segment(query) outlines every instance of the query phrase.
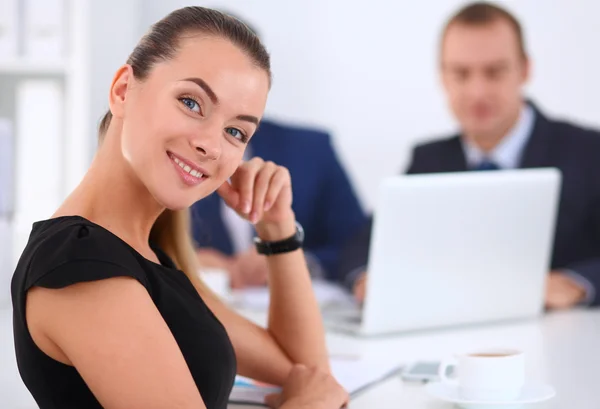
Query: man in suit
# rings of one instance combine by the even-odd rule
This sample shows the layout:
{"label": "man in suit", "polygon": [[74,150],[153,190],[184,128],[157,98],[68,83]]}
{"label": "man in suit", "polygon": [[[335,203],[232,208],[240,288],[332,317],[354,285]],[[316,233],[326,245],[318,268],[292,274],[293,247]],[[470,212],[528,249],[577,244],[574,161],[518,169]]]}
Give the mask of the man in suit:
{"label": "man in suit", "polygon": [[[596,297],[596,289],[600,287],[600,133],[564,122],[556,121],[546,117],[533,103],[522,98],[522,88],[529,76],[530,67],[519,22],[506,10],[488,3],[474,3],[464,7],[449,20],[443,32],[440,54],[440,72],[449,105],[462,129],[458,135],[417,146],[413,152],[408,174],[546,167],[557,167],[562,172],[563,180],[550,272],[547,282],[545,301],[548,308],[568,308],[579,304],[600,305],[600,297]],[[346,246],[341,257],[340,274],[359,300],[364,298],[369,240],[371,227],[370,221]]]}
{"label": "man in suit", "polygon": [[[263,119],[257,131],[250,140],[246,157],[258,156],[266,161],[272,161],[287,168],[291,175],[294,191],[293,209],[297,220],[303,227],[305,234],[304,247],[311,274],[333,280],[342,243],[349,236],[355,233],[365,223],[366,218],[348,177],[337,157],[328,134],[317,130],[280,124]],[[255,251],[252,241],[253,231],[252,226],[224,204],[216,193],[194,204],[191,210],[193,234],[199,248],[198,252],[200,263],[205,267],[219,268],[229,271],[233,288],[266,284],[267,272],[266,258]]]}

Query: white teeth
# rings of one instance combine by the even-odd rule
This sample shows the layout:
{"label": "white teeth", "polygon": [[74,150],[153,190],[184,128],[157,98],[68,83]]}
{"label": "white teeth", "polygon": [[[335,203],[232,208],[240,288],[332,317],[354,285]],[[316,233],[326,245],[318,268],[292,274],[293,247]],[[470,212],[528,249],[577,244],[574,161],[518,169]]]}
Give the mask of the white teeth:
{"label": "white teeth", "polygon": [[171,156],[174,162],[179,166],[186,172],[195,177],[200,178],[204,175],[203,174],[193,169],[188,165],[186,165],[181,161],[175,157]]}

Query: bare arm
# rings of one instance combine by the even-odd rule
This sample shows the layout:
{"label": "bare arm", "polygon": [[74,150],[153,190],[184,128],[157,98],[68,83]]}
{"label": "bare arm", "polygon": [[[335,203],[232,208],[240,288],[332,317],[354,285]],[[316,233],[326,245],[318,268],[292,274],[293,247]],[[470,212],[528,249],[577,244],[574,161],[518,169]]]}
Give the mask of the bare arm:
{"label": "bare arm", "polygon": [[[313,293],[309,274],[302,250],[268,257],[269,272],[270,303],[268,329],[260,328],[229,309],[200,285],[195,285],[202,297],[226,328],[235,349],[239,374],[281,386],[295,363],[329,370],[324,331],[319,309]],[[244,217],[254,222],[258,234],[263,240],[274,241],[289,237],[295,233],[295,219],[291,207],[291,184],[288,170],[254,157],[252,161],[244,163],[232,178],[232,184],[225,183],[218,191],[228,205],[235,209]]]}
{"label": "bare arm", "polygon": [[271,334],[265,329],[255,324],[232,310],[203,286],[194,283],[200,295],[225,328],[234,348],[236,356],[238,374],[275,385],[283,385],[283,384],[294,364]]}
{"label": "bare arm", "polygon": [[[294,363],[303,364],[310,367],[317,367],[329,371],[329,364],[327,350],[325,344],[325,334],[319,308],[312,289],[310,274],[302,250],[278,255],[269,256],[269,277],[270,299],[268,329]],[[262,226],[256,230],[261,238],[274,241],[292,236],[296,232],[295,221],[293,214],[286,222],[276,225]]]}
{"label": "bare arm", "polygon": [[75,367],[103,407],[110,409],[141,409],[164,408],[191,409],[206,408],[179,348],[169,329],[143,286],[132,278],[119,277],[92,282],[75,284],[61,289],[50,289],[35,287],[28,292],[27,303],[27,322],[36,344],[51,357]]}
{"label": "bare arm", "polygon": [[[239,373],[244,376],[277,385],[282,385],[294,364],[303,364],[310,367],[318,367],[324,370],[329,370],[320,314],[314,298],[302,251],[269,257],[271,302],[269,309],[269,324],[267,329],[260,327],[233,311],[201,286],[195,285],[203,299],[225,327],[232,342],[236,355]],[[310,309],[311,301],[314,305],[314,310]],[[282,277],[272,277],[278,274]],[[302,291],[304,285],[307,289]]]}

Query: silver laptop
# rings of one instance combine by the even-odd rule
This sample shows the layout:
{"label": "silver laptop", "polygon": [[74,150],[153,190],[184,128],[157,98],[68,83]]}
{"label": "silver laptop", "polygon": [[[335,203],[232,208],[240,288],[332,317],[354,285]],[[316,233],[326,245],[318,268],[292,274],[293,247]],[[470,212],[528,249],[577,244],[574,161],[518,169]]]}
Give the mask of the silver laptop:
{"label": "silver laptop", "polygon": [[373,335],[535,317],[543,311],[545,280],[549,268],[562,174],[557,169],[543,169],[476,172],[399,176],[386,179],[380,187],[372,232],[365,303],[360,315],[325,313],[325,320],[329,328],[365,335]]}

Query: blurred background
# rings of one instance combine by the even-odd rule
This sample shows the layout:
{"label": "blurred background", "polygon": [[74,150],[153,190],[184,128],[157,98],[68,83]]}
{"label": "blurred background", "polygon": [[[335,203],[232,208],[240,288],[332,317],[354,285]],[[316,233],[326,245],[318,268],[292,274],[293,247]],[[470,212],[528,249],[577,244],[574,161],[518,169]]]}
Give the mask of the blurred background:
{"label": "blurred background", "polygon": [[[83,176],[96,148],[96,127],[107,106],[108,88],[114,73],[150,25],[176,8],[188,5],[200,5],[222,9],[244,19],[257,30],[272,55],[274,82],[267,108],[269,117],[330,130],[338,153],[350,175],[366,210],[372,209],[379,180],[404,169],[413,143],[447,134],[456,127],[446,105],[437,74],[437,55],[440,30],[450,14],[466,2],[457,0],[435,0],[407,2],[372,0],[367,3],[350,0],[224,0],[211,2],[174,0],[0,0],[0,273],[1,303],[8,303],[8,285],[17,258],[25,244],[33,221],[47,218]],[[600,30],[597,20],[600,4],[592,0],[545,0],[497,1],[515,13],[524,26],[526,43],[533,63],[533,74],[527,92],[549,116],[575,120],[584,125],[600,126],[600,53],[597,46]]]}

